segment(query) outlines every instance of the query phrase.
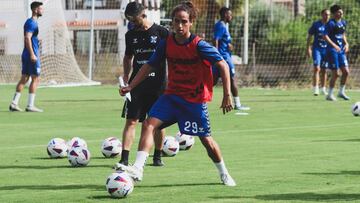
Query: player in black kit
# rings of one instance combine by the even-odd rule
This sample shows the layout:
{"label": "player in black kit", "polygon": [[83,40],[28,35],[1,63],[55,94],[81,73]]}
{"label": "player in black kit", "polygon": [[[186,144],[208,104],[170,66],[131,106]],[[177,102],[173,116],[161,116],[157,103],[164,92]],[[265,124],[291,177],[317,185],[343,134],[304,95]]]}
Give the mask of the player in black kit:
{"label": "player in black kit", "polygon": [[[147,62],[154,52],[161,39],[165,39],[169,32],[163,27],[151,22],[146,18],[145,7],[141,4],[135,1],[128,4],[125,11],[125,15],[129,22],[133,24],[134,28],[128,31],[125,36],[126,42],[126,46],[125,55],[123,60],[124,72],[123,78],[125,83],[129,83],[135,76],[143,64],[147,63]],[[164,61],[159,68],[150,73],[147,79],[143,81],[140,85],[131,91],[131,102],[127,99],[124,105],[122,116],[126,118],[126,123],[123,132],[123,137],[122,142],[123,146],[120,163],[128,165],[129,152],[135,136],[135,132],[136,124],[143,121],[153,104],[162,93],[165,86],[166,69]],[[160,130],[155,133],[155,149],[153,159],[153,166],[162,166],[164,165],[161,159],[161,154],[165,130]],[[131,78],[129,75],[132,68]]]}

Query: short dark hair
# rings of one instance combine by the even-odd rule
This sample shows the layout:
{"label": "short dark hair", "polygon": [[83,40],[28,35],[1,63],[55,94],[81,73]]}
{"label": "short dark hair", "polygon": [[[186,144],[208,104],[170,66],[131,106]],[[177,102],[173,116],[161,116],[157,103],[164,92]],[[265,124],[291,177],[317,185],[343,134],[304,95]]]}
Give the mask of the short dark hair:
{"label": "short dark hair", "polygon": [[226,13],[227,12],[231,10],[230,8],[226,7],[222,7],[219,12],[221,18],[224,18]]}
{"label": "short dark hair", "polygon": [[36,1],[32,2],[30,6],[31,10],[33,10],[39,7],[40,6],[44,5],[43,4],[42,2],[41,2]]}
{"label": "short dark hair", "polygon": [[145,7],[141,4],[135,1],[133,2],[128,3],[125,10],[125,14],[126,18],[127,18],[131,17],[130,18],[138,16],[144,9],[145,11]]}
{"label": "short dark hair", "polygon": [[333,14],[342,9],[340,6],[335,4],[336,5],[331,6],[330,9],[331,13]]}
{"label": "short dark hair", "polygon": [[329,9],[323,9],[321,12],[321,14],[323,14],[327,11],[329,11]]}

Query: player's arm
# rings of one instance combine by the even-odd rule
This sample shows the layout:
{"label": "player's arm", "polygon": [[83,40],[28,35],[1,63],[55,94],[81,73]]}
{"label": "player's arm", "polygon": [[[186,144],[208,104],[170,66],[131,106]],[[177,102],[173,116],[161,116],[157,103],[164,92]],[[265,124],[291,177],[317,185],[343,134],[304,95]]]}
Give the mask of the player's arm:
{"label": "player's arm", "polygon": [[213,65],[214,65],[218,68],[219,68],[221,79],[222,77],[223,89],[223,98],[221,106],[222,109],[224,114],[232,110],[233,109],[231,97],[230,80],[230,74],[228,65],[220,54],[215,47],[212,46],[206,42],[202,40],[198,43],[198,44],[197,48],[199,53],[202,58],[208,61]]}
{"label": "player's arm", "polygon": [[348,53],[349,51],[349,44],[347,40],[346,33],[343,34],[343,39],[345,44],[344,49],[345,47],[345,53]]}
{"label": "player's arm", "polygon": [[232,110],[233,109],[231,97],[230,78],[229,67],[225,60],[223,60],[216,62],[214,65],[219,69],[221,78],[222,79],[223,89],[223,98],[221,106],[222,109],[224,114]]}
{"label": "player's arm", "polygon": [[24,41],[25,39],[25,46],[28,51],[29,52],[31,61],[35,63],[37,60],[37,58],[34,52],[32,47],[32,43],[31,39],[33,35],[33,33],[31,32],[25,32]]}
{"label": "player's arm", "polygon": [[337,45],[330,39],[328,35],[324,35],[323,38],[329,45],[336,49],[337,52],[340,52],[341,50],[341,48]]}
{"label": "player's arm", "polygon": [[312,35],[310,34],[308,34],[307,39],[307,56],[310,57],[311,57],[312,53],[312,49],[311,42]]}
{"label": "player's arm", "polygon": [[160,63],[164,60],[165,60],[165,49],[166,45],[165,40],[161,40],[156,50],[147,63],[142,66],[139,71],[129,85],[129,86],[122,88],[121,89],[120,93],[122,96],[129,92],[147,78],[149,74],[153,71],[153,67],[160,67]]}
{"label": "player's arm", "polygon": [[124,55],[123,59],[123,63],[124,73],[123,78],[125,83],[128,83],[129,76],[131,69],[132,65],[133,55]]}

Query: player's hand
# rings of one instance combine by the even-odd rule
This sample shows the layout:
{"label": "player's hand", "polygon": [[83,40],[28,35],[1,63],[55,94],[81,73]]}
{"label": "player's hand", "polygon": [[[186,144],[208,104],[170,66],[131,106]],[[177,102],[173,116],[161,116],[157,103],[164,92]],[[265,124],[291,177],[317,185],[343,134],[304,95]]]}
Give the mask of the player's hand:
{"label": "player's hand", "polygon": [[229,50],[230,51],[232,52],[234,48],[232,44],[228,44]]}
{"label": "player's hand", "polygon": [[30,58],[31,62],[36,63],[37,61],[37,57],[34,55],[33,54]]}
{"label": "player's hand", "polygon": [[128,84],[129,76],[127,75],[123,75],[123,79],[125,84]]}
{"label": "player's hand", "polygon": [[222,104],[220,108],[222,108],[223,112],[223,114],[224,114],[231,111],[233,108],[232,101],[230,95],[224,95],[222,102]]}
{"label": "player's hand", "polygon": [[307,57],[311,58],[312,54],[312,51],[310,46],[307,51]]}
{"label": "player's hand", "polygon": [[335,47],[334,47],[337,52],[341,52],[341,48],[340,47],[336,45]]}
{"label": "player's hand", "polygon": [[125,96],[125,94],[131,91],[131,87],[129,86],[125,87],[123,87],[119,89],[119,93],[121,96]]}
{"label": "player's hand", "polygon": [[349,52],[349,45],[347,43],[344,48],[346,54],[347,53]]}

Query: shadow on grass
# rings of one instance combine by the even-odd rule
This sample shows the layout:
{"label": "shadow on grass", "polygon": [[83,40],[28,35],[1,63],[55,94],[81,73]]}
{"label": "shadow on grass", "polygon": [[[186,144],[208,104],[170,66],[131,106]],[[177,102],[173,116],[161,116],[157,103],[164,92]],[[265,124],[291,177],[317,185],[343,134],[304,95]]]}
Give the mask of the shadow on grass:
{"label": "shadow on grass", "polygon": [[218,183],[185,183],[183,184],[168,184],[152,185],[137,185],[134,187],[143,188],[155,188],[160,187],[158,188],[167,187],[183,187],[200,186],[210,186],[221,185],[221,186],[224,184]]}
{"label": "shadow on grass", "polygon": [[0,170],[7,169],[39,169],[37,170],[48,169],[65,168],[71,169],[76,168],[111,168],[111,166],[107,165],[91,165],[90,163],[90,165],[83,167],[73,167],[69,165],[61,165],[51,166],[47,166],[41,165],[43,166],[35,165],[0,165]]}
{"label": "shadow on grass", "polygon": [[318,140],[312,142],[360,142],[360,139],[347,139],[343,140]]}
{"label": "shadow on grass", "polygon": [[106,190],[105,187],[105,185],[101,185],[83,184],[72,184],[70,185],[24,185],[4,186],[0,186],[0,191],[9,190],[67,190],[86,189],[97,190],[102,191]]}
{"label": "shadow on grass", "polygon": [[339,171],[341,172],[328,173],[324,172],[320,173],[303,173],[301,174],[308,175],[360,175],[360,171]]}
{"label": "shadow on grass", "polygon": [[42,102],[46,103],[51,102],[49,103],[60,102],[72,103],[87,102],[98,102],[115,101],[119,101],[119,99],[107,99],[103,98],[105,99],[80,99],[76,100],[72,99],[66,99],[60,100],[62,99],[56,100],[42,100]]}
{"label": "shadow on grass", "polygon": [[33,157],[30,159],[39,160],[62,160],[62,159],[66,160],[67,158],[66,157],[60,158],[61,157],[57,158],[43,157]]}
{"label": "shadow on grass", "polygon": [[247,196],[210,196],[211,199],[224,200],[228,199],[229,200],[233,200],[238,199],[239,202],[240,200],[241,199],[254,199],[268,201],[320,201],[324,202],[335,201],[353,201],[360,200],[360,194],[348,193],[350,194],[340,193],[324,194],[320,194],[308,192],[309,193],[298,193],[276,194],[263,195]]}
{"label": "shadow on grass", "polygon": [[88,199],[101,200],[120,200],[124,198],[116,198],[109,195],[97,195],[95,196],[91,196],[87,197]]}

